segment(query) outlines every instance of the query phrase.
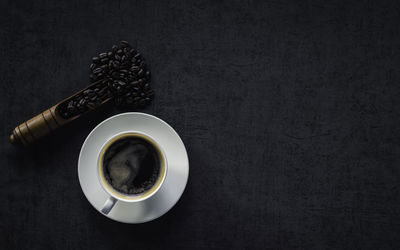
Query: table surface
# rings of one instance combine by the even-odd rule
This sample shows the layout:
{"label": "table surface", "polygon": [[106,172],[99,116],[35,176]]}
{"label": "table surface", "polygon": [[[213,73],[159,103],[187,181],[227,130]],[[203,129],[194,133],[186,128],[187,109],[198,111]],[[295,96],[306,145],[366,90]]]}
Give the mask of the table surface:
{"label": "table surface", "polygon": [[[400,107],[400,34],[399,30],[400,4],[395,1],[345,1],[202,1],[24,1],[14,0],[0,2],[1,86],[0,96],[1,104],[0,245],[6,249],[124,249],[128,246],[137,249],[400,249],[400,244]],[[171,211],[155,221],[139,225],[121,224],[108,219],[96,211],[87,201],[80,188],[77,175],[77,164],[80,147],[88,134],[101,120],[124,111],[108,106],[89,114],[29,148],[15,148],[8,143],[8,136],[15,126],[89,84],[88,70],[91,58],[121,40],[127,40],[142,52],[151,69],[156,97],[149,107],[139,110],[159,117],[172,125],[181,136],[187,148],[190,162],[190,175],[187,187],[181,199]]]}

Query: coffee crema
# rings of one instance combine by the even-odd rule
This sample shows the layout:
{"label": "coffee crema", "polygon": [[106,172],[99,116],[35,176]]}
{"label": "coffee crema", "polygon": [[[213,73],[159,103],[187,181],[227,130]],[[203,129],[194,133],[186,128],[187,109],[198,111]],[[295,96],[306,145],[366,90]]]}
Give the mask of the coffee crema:
{"label": "coffee crema", "polygon": [[154,145],[144,138],[133,135],[128,135],[120,138],[111,143],[104,153],[102,161],[102,170],[106,181],[116,190],[121,193],[129,195],[138,195],[150,190],[156,183],[159,180],[161,164],[160,159],[159,152]]}

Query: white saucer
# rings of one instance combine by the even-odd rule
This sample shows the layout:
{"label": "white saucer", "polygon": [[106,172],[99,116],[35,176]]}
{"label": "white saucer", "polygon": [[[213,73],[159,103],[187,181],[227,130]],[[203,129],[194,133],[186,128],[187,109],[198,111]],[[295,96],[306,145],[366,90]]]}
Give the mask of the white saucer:
{"label": "white saucer", "polygon": [[189,165],[187,153],[184,145],[179,136],[172,127],[162,120],[154,116],[142,113],[133,112],[116,115],[107,119],[94,128],[85,141],[81,149],[78,164],[78,174],[81,187],[86,197],[96,210],[100,212],[105,202],[109,196],[104,190],[100,184],[97,175],[97,159],[102,146],[105,142],[118,133],[127,132],[142,132],[151,136],[164,150],[168,163],[168,170],[165,181],[158,192],[147,200],[131,203],[118,201],[108,215],[104,215],[109,218],[120,222],[129,223],[141,223],[153,220],[163,215],[174,206],[181,196],[184,190],[188,179],[189,169]]}

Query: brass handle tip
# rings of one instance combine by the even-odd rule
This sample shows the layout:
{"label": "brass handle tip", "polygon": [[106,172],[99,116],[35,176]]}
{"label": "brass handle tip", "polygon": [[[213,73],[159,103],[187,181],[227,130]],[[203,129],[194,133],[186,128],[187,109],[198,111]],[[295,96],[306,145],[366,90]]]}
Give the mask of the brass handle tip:
{"label": "brass handle tip", "polygon": [[16,143],[17,145],[17,141],[14,135],[15,134],[11,134],[9,138],[10,142],[15,145]]}

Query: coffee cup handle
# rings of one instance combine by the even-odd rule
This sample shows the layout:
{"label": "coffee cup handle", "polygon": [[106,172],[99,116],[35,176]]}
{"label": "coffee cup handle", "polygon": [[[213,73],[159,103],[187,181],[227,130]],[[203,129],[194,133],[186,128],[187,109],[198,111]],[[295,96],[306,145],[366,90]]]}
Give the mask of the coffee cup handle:
{"label": "coffee cup handle", "polygon": [[118,200],[111,196],[105,201],[105,202],[101,211],[103,213],[107,215],[111,210],[113,208],[117,201]]}

